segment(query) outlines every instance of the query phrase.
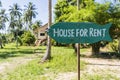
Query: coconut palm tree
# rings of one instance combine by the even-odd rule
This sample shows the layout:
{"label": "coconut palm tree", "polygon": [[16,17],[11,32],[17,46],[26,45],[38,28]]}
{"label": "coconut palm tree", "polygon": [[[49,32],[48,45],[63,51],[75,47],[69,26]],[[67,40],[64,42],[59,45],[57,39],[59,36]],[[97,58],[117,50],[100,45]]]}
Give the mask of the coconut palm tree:
{"label": "coconut palm tree", "polygon": [[20,18],[22,14],[20,11],[22,11],[22,10],[18,4],[16,3],[15,5],[14,3],[12,7],[11,5],[9,10],[10,12],[11,20],[16,20],[20,19]]}
{"label": "coconut palm tree", "polygon": [[[45,54],[43,58],[42,59],[43,62],[46,61],[46,60],[51,58],[51,39],[48,35],[47,45],[47,49]],[[49,14],[48,18],[49,16],[48,23],[48,29],[49,29],[52,23],[52,0],[48,0],[48,4]]]}
{"label": "coconut palm tree", "polygon": [[5,28],[5,24],[8,20],[7,14],[5,13],[5,9],[1,9],[0,14],[0,29],[4,29]]}
{"label": "coconut palm tree", "polygon": [[[5,9],[1,9],[0,12],[0,29],[5,29],[5,24],[8,20],[6,12],[5,14]],[[0,44],[1,48],[3,48],[2,43],[2,37],[0,35]]]}
{"label": "coconut palm tree", "polygon": [[42,26],[42,22],[39,20],[37,20],[37,22],[36,20],[34,24],[32,24],[32,30],[38,29],[37,28]]}
{"label": "coconut palm tree", "polygon": [[35,5],[31,2],[29,2],[29,4],[24,6],[25,8],[24,14],[23,12],[24,17],[23,20],[24,18],[24,23],[27,24],[27,29],[31,30],[32,28],[31,27],[33,18],[36,18],[37,12],[34,10],[36,10]]}
{"label": "coconut palm tree", "polygon": [[9,26],[12,32],[14,33],[16,41],[16,47],[18,47],[18,40],[17,42],[18,38],[17,40],[18,35],[17,35],[19,30],[23,27],[22,26],[21,23],[22,25],[21,20],[22,13],[21,12],[22,10],[17,3],[15,5],[14,3],[12,7],[11,5],[9,10],[10,12],[10,25]]}

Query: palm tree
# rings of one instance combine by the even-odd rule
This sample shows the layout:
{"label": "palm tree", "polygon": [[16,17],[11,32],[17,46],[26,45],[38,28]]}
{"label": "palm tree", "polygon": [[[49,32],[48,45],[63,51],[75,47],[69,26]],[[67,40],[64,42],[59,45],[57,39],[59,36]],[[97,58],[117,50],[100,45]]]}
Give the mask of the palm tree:
{"label": "palm tree", "polygon": [[33,18],[36,18],[37,12],[34,10],[36,10],[35,5],[31,2],[28,3],[30,4],[23,6],[26,8],[24,12],[24,16],[23,20],[24,18],[24,23],[27,24],[27,29],[31,29],[32,22]]}
{"label": "palm tree", "polygon": [[[47,48],[46,53],[45,54],[43,58],[42,57],[42,62],[46,61],[46,60],[51,58],[51,40],[49,36],[48,35]],[[50,0],[48,0],[48,5],[49,13],[48,26],[48,30],[50,28],[52,21],[52,1]]]}
{"label": "palm tree", "polygon": [[15,36],[16,42],[16,47],[18,47],[18,32],[22,27],[21,23],[22,25],[21,20],[22,13],[19,11],[23,11],[22,10],[17,3],[15,5],[14,3],[12,7],[11,5],[9,10],[10,12],[10,23],[9,27],[10,27]]}
{"label": "palm tree", "polygon": [[[0,47],[3,48],[2,45],[2,38],[0,34]],[[2,5],[1,0],[0,2],[0,8]],[[0,25],[0,29],[3,29],[2,25],[1,27]]]}
{"label": "palm tree", "polygon": [[21,17],[22,13],[20,11],[22,10],[17,3],[15,5],[14,3],[12,7],[11,5],[9,10],[10,12],[10,23],[9,27],[12,29],[14,29],[19,26],[16,26],[18,22],[16,21],[19,21]]}
{"label": "palm tree", "polygon": [[9,10],[10,12],[11,19],[16,20],[20,19],[20,18],[22,14],[20,11],[22,11],[22,10],[17,3],[15,5],[14,3],[12,7],[11,5]]}
{"label": "palm tree", "polygon": [[[5,29],[5,24],[8,20],[7,15],[5,12],[5,9],[1,9],[0,14],[0,29]],[[1,48],[3,48],[2,43],[2,37],[0,35],[0,44]]]}
{"label": "palm tree", "polygon": [[42,22],[39,20],[37,21],[33,24],[32,25],[32,30],[38,29],[37,28],[42,26]]}
{"label": "palm tree", "polygon": [[2,5],[1,0],[0,2],[0,8]]}
{"label": "palm tree", "polygon": [[5,9],[1,9],[0,14],[0,29],[4,29],[5,28],[5,24],[8,20],[7,14],[5,13]]}
{"label": "palm tree", "polygon": [[40,27],[42,24],[43,23],[39,20],[38,19],[35,23],[36,25]]}

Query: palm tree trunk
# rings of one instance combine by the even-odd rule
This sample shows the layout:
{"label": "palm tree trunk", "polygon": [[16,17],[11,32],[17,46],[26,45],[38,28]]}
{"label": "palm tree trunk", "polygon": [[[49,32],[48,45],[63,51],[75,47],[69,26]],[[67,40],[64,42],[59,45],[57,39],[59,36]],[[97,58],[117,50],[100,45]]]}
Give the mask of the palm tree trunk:
{"label": "palm tree trunk", "polygon": [[0,43],[0,48],[3,48],[1,41]]}
{"label": "palm tree trunk", "polygon": [[[48,35],[47,48],[47,49],[45,54],[43,58],[42,57],[42,62],[43,62],[50,59],[51,57],[51,39]],[[48,23],[48,30],[50,28],[52,21],[52,1],[50,0],[48,0],[48,7],[49,11],[48,9],[49,13],[49,15],[48,18],[49,16]]]}
{"label": "palm tree trunk", "polygon": [[0,39],[0,48],[3,48],[2,43],[2,39]]}
{"label": "palm tree trunk", "polygon": [[16,30],[16,48],[18,48],[18,32]]}

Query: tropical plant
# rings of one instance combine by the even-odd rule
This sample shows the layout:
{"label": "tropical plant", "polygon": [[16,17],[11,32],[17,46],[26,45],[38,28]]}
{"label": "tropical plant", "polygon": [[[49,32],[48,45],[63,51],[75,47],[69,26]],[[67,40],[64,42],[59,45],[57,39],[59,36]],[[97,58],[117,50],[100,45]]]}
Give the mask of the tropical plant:
{"label": "tropical plant", "polygon": [[31,30],[32,28],[31,27],[33,18],[36,18],[37,12],[34,10],[36,10],[35,5],[31,2],[30,1],[28,5],[25,5],[25,10],[23,14],[24,18],[23,17],[24,22],[26,25],[24,26],[27,26],[27,30]]}
{"label": "tropical plant", "polygon": [[[0,9],[0,30],[3,29],[1,30],[5,29],[6,25],[5,27],[5,24],[8,20],[6,12],[5,14],[5,9]],[[0,45],[2,49],[4,47],[2,46],[4,42],[3,37],[2,39],[2,35],[0,35]],[[2,5],[1,0],[0,2],[0,8]]]}
{"label": "tropical plant", "polygon": [[33,24],[32,25],[32,30],[34,30],[38,28],[39,27],[41,27],[42,22],[41,21],[37,21]]}
{"label": "tropical plant", "polygon": [[9,10],[10,12],[10,23],[9,27],[14,34],[15,35],[16,43],[16,47],[18,47],[18,38],[17,40],[18,36],[18,33],[22,27],[21,17],[22,15],[21,10],[22,12],[22,10],[17,3],[15,5],[14,3],[12,7],[11,5]]}
{"label": "tropical plant", "polygon": [[5,24],[8,20],[7,14],[5,13],[5,9],[1,9],[0,14],[0,29],[4,29],[5,28]]}
{"label": "tropical plant", "polygon": [[[42,59],[43,62],[47,60],[50,60],[51,58],[51,39],[48,35],[47,40],[47,49],[45,54]],[[49,11],[48,14],[49,12],[48,25],[48,29],[49,29],[52,23],[52,0],[48,0],[48,7]]]}
{"label": "tropical plant", "polygon": [[29,45],[34,44],[35,40],[34,34],[33,36],[30,31],[25,31],[23,35],[21,36],[22,44],[24,45],[28,45],[31,46]]}
{"label": "tropical plant", "polygon": [[[94,22],[102,25],[108,23],[108,22],[112,22],[114,25],[119,26],[120,26],[119,23],[120,19],[119,21],[120,17],[119,19],[120,13],[119,15],[120,11],[120,9],[119,4],[117,8],[117,5],[115,9],[114,6],[117,4],[113,5],[111,5],[111,2],[107,2],[103,4],[96,3],[95,0],[81,0],[80,5],[80,10],[77,10],[76,5],[76,4],[70,4],[71,2],[75,2],[76,3],[76,1],[72,0],[58,0],[56,5],[55,6],[55,22]],[[100,48],[101,46],[100,47],[101,42],[97,42],[99,43],[92,44],[92,53],[94,54],[99,53]],[[70,3],[68,5],[67,1],[68,2]],[[112,26],[112,30],[114,29]],[[119,32],[120,30],[118,30],[118,34]],[[113,11],[113,13],[110,12]],[[113,34],[112,31],[111,33]]]}

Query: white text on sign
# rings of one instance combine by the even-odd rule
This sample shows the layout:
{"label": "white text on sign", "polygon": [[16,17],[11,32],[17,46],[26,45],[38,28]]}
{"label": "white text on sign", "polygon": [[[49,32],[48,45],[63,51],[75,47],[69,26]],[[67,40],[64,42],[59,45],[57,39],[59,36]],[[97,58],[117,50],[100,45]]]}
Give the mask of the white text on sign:
{"label": "white text on sign", "polygon": [[86,29],[61,29],[57,28],[59,29],[53,29],[53,33],[54,35],[52,36],[57,37],[89,37],[87,36],[92,37],[105,37],[105,35],[106,29],[102,28],[104,29],[96,29],[92,28]]}

